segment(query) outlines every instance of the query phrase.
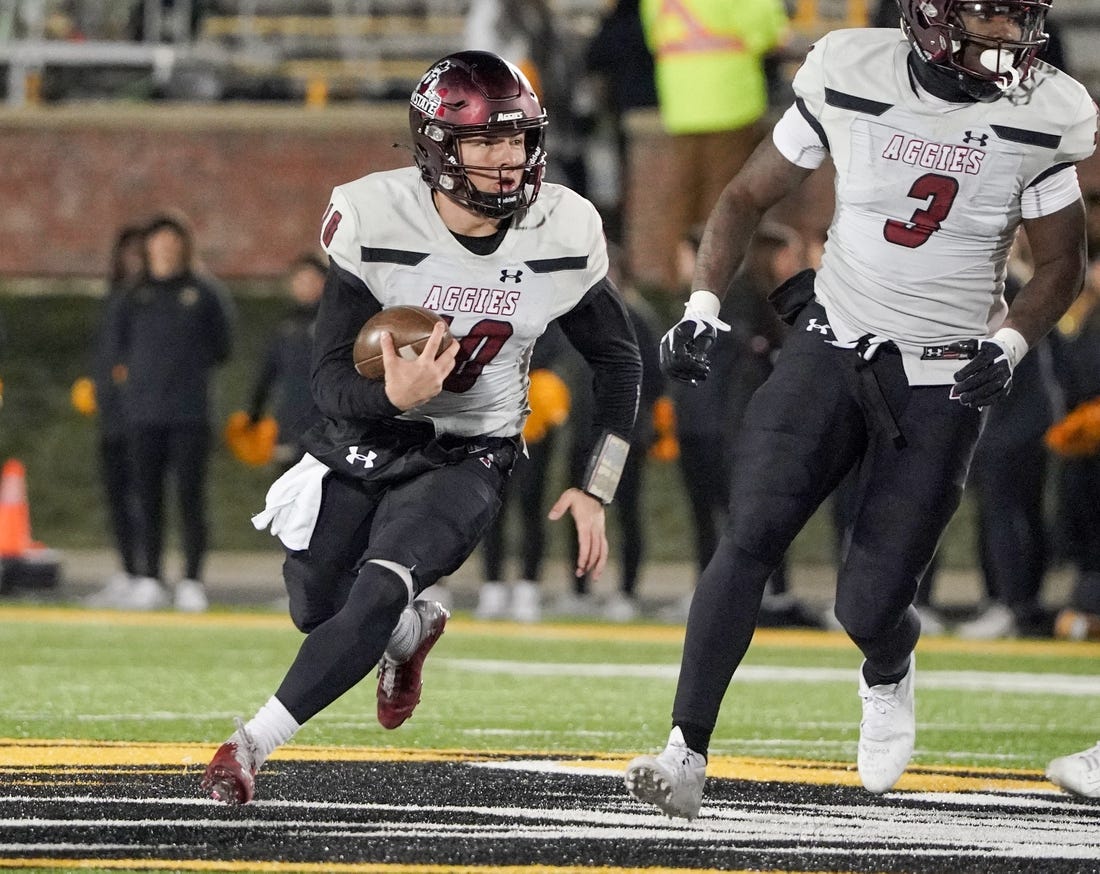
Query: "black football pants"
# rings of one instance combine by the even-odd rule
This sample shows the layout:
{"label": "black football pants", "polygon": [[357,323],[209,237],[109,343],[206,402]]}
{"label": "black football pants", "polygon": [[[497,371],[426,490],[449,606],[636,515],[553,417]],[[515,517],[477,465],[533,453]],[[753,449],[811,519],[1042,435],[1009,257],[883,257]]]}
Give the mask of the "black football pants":
{"label": "black football pants", "polygon": [[308,549],[287,552],[284,574],[293,622],[308,634],[276,695],[300,725],[366,677],[379,661],[402,612],[411,599],[404,581],[392,570],[370,559],[395,563],[411,570],[416,594],[458,568],[472,552],[499,509],[501,492],[512,467],[512,449],[497,452],[498,460],[474,457],[419,474],[401,483],[368,483],[331,474],[325,480],[320,511]]}
{"label": "black football pants", "polygon": [[[776,369],[749,402],[735,451],[729,525],[696,588],[689,617],[672,720],[706,732],[713,730],[725,691],[752,638],[766,580],[805,523],[851,468],[859,466],[851,542],[837,575],[836,616],[867,658],[869,669],[885,676],[904,670],[919,633],[919,618],[911,607],[918,583],[961,496],[968,467],[980,429],[981,414],[949,399],[949,386],[909,387],[898,353],[883,347],[870,367],[879,388],[879,416],[874,413],[876,399],[856,369],[861,360],[854,350],[833,347],[824,309],[813,303],[802,312],[777,360]],[[883,399],[906,442],[900,449],[880,424]]]}

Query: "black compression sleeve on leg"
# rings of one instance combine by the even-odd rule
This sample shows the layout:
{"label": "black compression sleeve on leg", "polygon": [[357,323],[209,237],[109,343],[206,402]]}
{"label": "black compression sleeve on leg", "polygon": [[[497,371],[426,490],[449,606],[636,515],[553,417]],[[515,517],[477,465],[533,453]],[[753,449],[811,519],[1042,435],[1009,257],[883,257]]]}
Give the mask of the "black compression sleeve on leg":
{"label": "black compression sleeve on leg", "polygon": [[915,607],[910,606],[897,626],[889,631],[875,638],[866,638],[849,635],[865,657],[864,676],[869,685],[893,684],[900,681],[908,671],[911,654],[915,648],[919,636],[920,620]]}
{"label": "black compression sleeve on leg", "polygon": [[408,603],[409,595],[405,582],[394,572],[374,562],[366,562],[343,608],[308,634],[276,694],[300,725],[325,708],[367,676],[380,660],[402,611]]}

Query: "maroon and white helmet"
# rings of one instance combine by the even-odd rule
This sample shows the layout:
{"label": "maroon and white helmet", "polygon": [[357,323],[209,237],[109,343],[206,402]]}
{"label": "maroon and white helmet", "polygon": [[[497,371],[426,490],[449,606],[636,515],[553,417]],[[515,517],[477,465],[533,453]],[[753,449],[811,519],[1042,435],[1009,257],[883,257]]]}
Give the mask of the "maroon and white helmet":
{"label": "maroon and white helmet", "polygon": [[[969,0],[899,0],[903,29],[917,56],[926,62],[993,86],[1000,91],[1010,90],[1026,79],[1037,54],[1049,39],[1044,30],[1045,18],[1054,0],[997,0],[993,2],[973,2]],[[958,15],[960,8],[973,13],[992,12],[1013,16],[1021,26],[1021,37],[1016,40],[998,40],[965,30]],[[986,46],[979,69],[963,66],[961,60],[961,49],[967,41]]]}
{"label": "maroon and white helmet", "polygon": [[[439,60],[425,73],[411,95],[409,115],[416,164],[428,185],[473,210],[492,218],[503,218],[530,206],[538,196],[546,164],[546,155],[543,145],[547,116],[529,82],[519,69],[494,54],[477,51],[462,51]],[[467,176],[467,169],[498,171],[503,168],[475,168],[464,165],[459,157],[458,139],[471,135],[506,136],[522,131],[525,138],[525,161],[522,166],[502,169],[523,169],[522,183],[516,190],[504,193],[479,192]]]}

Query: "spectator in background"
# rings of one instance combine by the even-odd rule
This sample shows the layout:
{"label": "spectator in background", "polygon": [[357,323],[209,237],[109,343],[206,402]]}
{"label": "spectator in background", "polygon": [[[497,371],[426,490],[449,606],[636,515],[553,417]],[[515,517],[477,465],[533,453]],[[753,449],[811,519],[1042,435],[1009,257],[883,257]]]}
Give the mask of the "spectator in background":
{"label": "spectator in background", "polygon": [[[644,556],[645,535],[642,514],[644,475],[649,449],[654,439],[653,410],[656,401],[664,392],[665,380],[660,370],[658,351],[659,335],[656,316],[637,290],[619,248],[611,245],[609,249],[610,263],[609,275],[619,288],[638,341],[642,366],[642,375],[636,424],[630,443],[630,449],[612,508],[616,515],[620,545],[619,580],[617,590],[608,597],[602,608],[604,617],[614,622],[629,622],[639,615],[636,592]],[[573,479],[581,478],[593,448],[594,395],[592,389],[592,370],[581,362],[574,378],[572,428],[569,468]],[[591,601],[589,575],[570,577],[572,591],[558,605],[558,612],[583,614],[596,613],[596,605]]]}
{"label": "spectator in background", "polygon": [[[975,498],[978,554],[987,600],[978,616],[954,629],[958,636],[969,639],[993,639],[1028,634],[1048,635],[1050,628],[1039,599],[1049,555],[1045,502],[1048,467],[1043,437],[1063,409],[1063,396],[1055,371],[1051,338],[1045,337],[1038,341],[1014,371],[1011,393],[990,409],[974,454],[967,485]],[[1025,235],[1019,234],[1013,248],[1005,288],[1005,299],[1010,304],[1033,272]]]}
{"label": "spectator in background", "polygon": [[[1056,441],[1052,432],[1047,441],[1059,455],[1057,518],[1056,532],[1060,554],[1071,562],[1076,574],[1068,603],[1055,620],[1055,635],[1062,638],[1083,639],[1100,639],[1100,469],[1100,412],[1088,413],[1100,409],[1100,257],[1094,249],[1084,291],[1058,323],[1054,332],[1056,363],[1070,417],[1086,415],[1076,441]],[[1090,206],[1089,212],[1100,211],[1100,207]]]}
{"label": "spectator in background", "polygon": [[258,423],[271,403],[278,433],[274,460],[286,468],[300,460],[304,450],[300,442],[302,435],[320,416],[312,397],[310,383],[311,361],[315,321],[327,273],[325,261],[317,254],[307,253],[298,257],[290,266],[286,280],[287,288],[293,302],[293,309],[279,325],[270,343],[261,369],[253,389],[249,407],[249,418],[253,425]]}
{"label": "spectator in background", "polygon": [[[549,475],[561,429],[570,411],[571,395],[561,376],[562,361],[571,347],[556,322],[552,322],[533,347],[527,403],[531,409],[523,428],[525,451],[517,458],[514,471],[503,492],[501,508],[485,536],[482,546],[484,578],[475,612],[476,618],[489,620],[507,618],[522,622],[538,622],[541,617],[541,570],[546,548],[546,508],[544,504]],[[504,568],[506,558],[505,515],[509,506],[517,507],[521,524],[520,567],[521,579],[511,584],[505,581]]]}
{"label": "spectator in background", "polygon": [[612,169],[617,177],[614,183],[615,201],[604,209],[608,238],[622,245],[626,212],[627,181],[631,178],[626,115],[632,111],[657,107],[657,99],[653,58],[646,43],[639,10],[640,0],[618,0],[602,20],[599,28],[588,45],[585,56],[585,68],[602,86],[602,99],[596,99],[596,104],[605,108],[614,155],[618,159]]}
{"label": "spectator in background", "polygon": [[[138,550],[142,516],[137,510],[130,460],[130,449],[119,382],[122,375],[112,351],[117,347],[116,338],[120,312],[124,301],[135,285],[143,281],[147,272],[144,228],[132,224],[118,230],[111,252],[107,285],[96,336],[90,385],[79,380],[74,389],[74,404],[83,414],[97,414],[100,471],[111,529],[121,569],[109,579],[105,587],[85,599],[86,606],[98,608],[121,608],[129,605],[132,591],[138,578]],[[91,393],[81,397],[89,388]]]}
{"label": "spectator in background", "polygon": [[[770,291],[807,266],[807,244],[793,228],[771,221],[762,224],[755,234],[743,266],[723,302],[719,317],[731,326],[731,332],[720,334],[712,351],[712,371],[708,379],[697,387],[673,382],[671,392],[675,404],[681,470],[696,532],[696,563],[700,575],[712,557],[728,516],[734,449],[748,399],[770,374],[787,330],[766,298]],[[760,626],[789,625],[817,626],[817,620],[788,591],[788,566],[785,558],[769,579],[761,609]],[[682,242],[680,264],[682,284],[689,289],[702,229],[693,229]],[[692,593],[663,613],[663,618],[679,621],[686,620]]]}
{"label": "spectator in background", "polygon": [[659,112],[664,129],[672,138],[667,164],[652,179],[664,189],[662,218],[665,228],[663,239],[667,242],[666,265],[661,283],[670,290],[676,287],[676,247],[692,227],[704,223],[725,184],[735,175],[763,136],[762,121],[768,107],[764,57],[786,41],[788,22],[783,0],[682,0],[674,4],[656,0],[641,0],[641,16],[649,48],[654,58]]}
{"label": "spectator in background", "polygon": [[583,196],[587,196],[588,182],[583,152],[584,143],[583,116],[589,111],[584,102],[576,73],[580,66],[580,60],[565,39],[548,0],[470,0],[464,30],[464,42],[467,49],[491,52],[516,65],[527,75],[553,123],[547,133],[547,181],[563,183]]}
{"label": "spectator in background", "polygon": [[118,330],[110,353],[123,390],[136,493],[144,532],[137,560],[138,577],[124,606],[134,609],[154,609],[169,605],[171,599],[162,578],[165,486],[171,472],[179,502],[184,564],[183,575],[174,592],[175,608],[187,612],[202,612],[209,604],[201,574],[207,549],[206,478],[211,442],[210,382],[213,369],[230,355],[234,311],[228,294],[218,281],[196,269],[193,236],[187,219],[167,212],[152,219],[145,232],[148,275],[125,295],[118,310]]}

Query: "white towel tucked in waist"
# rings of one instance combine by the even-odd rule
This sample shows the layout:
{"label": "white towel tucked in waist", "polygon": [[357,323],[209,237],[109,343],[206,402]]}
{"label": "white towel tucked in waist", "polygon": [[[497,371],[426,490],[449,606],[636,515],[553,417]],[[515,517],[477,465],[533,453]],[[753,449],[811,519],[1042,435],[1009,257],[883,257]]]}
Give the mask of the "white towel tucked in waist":
{"label": "white towel tucked in waist", "polygon": [[272,536],[277,536],[289,550],[302,550],[308,547],[321,505],[323,479],[330,469],[307,452],[298,463],[275,481],[269,489],[266,496],[265,509],[252,517],[252,522],[257,531],[268,527]]}

